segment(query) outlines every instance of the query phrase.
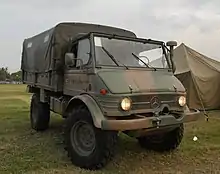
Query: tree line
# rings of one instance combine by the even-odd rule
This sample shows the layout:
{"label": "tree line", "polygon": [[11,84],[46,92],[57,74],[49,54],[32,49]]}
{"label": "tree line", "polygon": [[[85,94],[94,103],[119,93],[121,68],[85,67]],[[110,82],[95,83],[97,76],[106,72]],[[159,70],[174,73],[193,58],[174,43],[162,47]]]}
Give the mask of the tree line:
{"label": "tree line", "polygon": [[0,81],[8,81],[6,80],[13,81],[21,81],[22,73],[21,71],[16,71],[18,72],[11,73],[8,71],[8,67],[4,67],[0,68]]}

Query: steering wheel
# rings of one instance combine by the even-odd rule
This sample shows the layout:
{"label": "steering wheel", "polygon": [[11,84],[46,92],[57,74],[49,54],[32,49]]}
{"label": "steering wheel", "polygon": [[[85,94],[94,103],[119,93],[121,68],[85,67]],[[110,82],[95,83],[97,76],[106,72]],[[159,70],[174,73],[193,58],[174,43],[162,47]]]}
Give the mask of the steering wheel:
{"label": "steering wheel", "polygon": [[[147,59],[148,61],[149,62],[144,64],[150,65],[149,64],[150,62],[148,57],[146,56],[139,56],[140,59],[142,57]],[[141,60],[144,62],[146,61]]]}

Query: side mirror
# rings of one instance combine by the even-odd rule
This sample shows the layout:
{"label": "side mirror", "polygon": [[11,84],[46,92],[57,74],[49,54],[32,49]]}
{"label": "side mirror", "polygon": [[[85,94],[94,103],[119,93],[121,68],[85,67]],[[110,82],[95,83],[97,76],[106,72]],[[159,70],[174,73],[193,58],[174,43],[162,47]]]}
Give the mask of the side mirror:
{"label": "side mirror", "polygon": [[74,61],[77,61],[75,62],[79,61],[80,62],[79,65],[80,66],[76,65],[77,68],[78,66],[80,70],[81,69],[83,64],[83,60],[79,58],[76,58],[74,54],[72,53],[66,53],[65,56],[65,65],[70,66],[70,67],[76,64],[75,63]]}
{"label": "side mirror", "polygon": [[167,46],[172,47],[177,46],[177,42],[175,41],[168,41],[166,44]]}
{"label": "side mirror", "polygon": [[72,64],[73,66],[73,61],[75,57],[73,53],[66,53],[65,56],[65,65],[71,66]]}

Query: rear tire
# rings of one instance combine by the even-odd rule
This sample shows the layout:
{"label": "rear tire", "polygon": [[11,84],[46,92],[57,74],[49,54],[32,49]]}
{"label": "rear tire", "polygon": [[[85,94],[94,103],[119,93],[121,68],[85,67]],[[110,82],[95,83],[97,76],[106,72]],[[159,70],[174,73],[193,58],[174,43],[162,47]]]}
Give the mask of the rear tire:
{"label": "rear tire", "polygon": [[182,123],[179,127],[161,136],[162,135],[156,135],[141,137],[138,138],[139,143],[141,146],[142,147],[149,150],[152,150],[160,152],[171,151],[176,149],[180,144],[182,140],[184,132],[184,126]]}
{"label": "rear tire", "polygon": [[48,103],[44,103],[40,102],[40,99],[38,94],[33,94],[31,99],[30,114],[31,128],[37,131],[43,131],[47,129],[48,129],[50,120],[50,108]]}
{"label": "rear tire", "polygon": [[104,131],[95,127],[93,123],[92,117],[88,109],[84,106],[80,106],[73,109],[66,120],[64,131],[64,137],[65,149],[73,164],[77,166],[85,169],[94,170],[100,169],[106,165],[114,156],[117,143],[117,139],[118,137],[117,132],[113,131]]}

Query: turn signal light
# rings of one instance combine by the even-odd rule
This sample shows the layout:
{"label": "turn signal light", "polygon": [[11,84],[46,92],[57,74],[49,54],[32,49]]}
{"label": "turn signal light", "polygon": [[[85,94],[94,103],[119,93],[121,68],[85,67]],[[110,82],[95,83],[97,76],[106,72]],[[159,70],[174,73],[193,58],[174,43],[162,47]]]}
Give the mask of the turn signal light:
{"label": "turn signal light", "polygon": [[101,89],[100,92],[100,94],[105,95],[106,95],[108,91],[105,89]]}

